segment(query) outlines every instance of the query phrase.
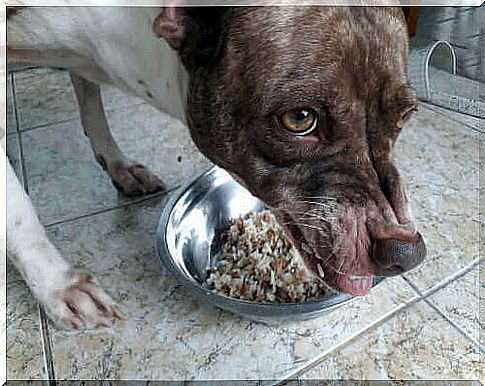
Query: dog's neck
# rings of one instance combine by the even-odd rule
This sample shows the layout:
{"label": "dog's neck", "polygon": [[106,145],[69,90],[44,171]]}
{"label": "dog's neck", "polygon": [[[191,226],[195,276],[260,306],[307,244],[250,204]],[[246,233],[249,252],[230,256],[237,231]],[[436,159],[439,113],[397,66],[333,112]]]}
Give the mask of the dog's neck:
{"label": "dog's neck", "polygon": [[[109,44],[115,44],[110,51],[109,59],[105,58],[104,69],[108,71],[111,81],[118,87],[130,93],[134,92],[157,109],[174,117],[186,124],[186,104],[189,76],[183,65],[177,52],[171,48],[165,40],[157,38],[152,29],[153,20],[159,12],[159,9],[146,8],[136,12],[127,13],[126,8],[110,10],[111,14],[104,17],[97,12],[97,16],[106,20],[126,20],[127,25],[134,26],[131,31],[133,35],[132,41],[144,43],[142,44],[129,44],[125,45],[115,39],[110,39]],[[111,35],[123,32],[117,24],[108,25],[105,35]]]}
{"label": "dog's neck", "polygon": [[[131,32],[138,36],[133,36],[133,41],[144,43],[120,48],[128,54],[123,57],[125,64],[111,72],[122,71],[121,76],[113,82],[120,88],[120,83],[124,84],[126,91],[130,93],[134,91],[141,97],[156,108],[178,119],[185,124],[187,123],[186,114],[186,104],[189,76],[183,65],[177,52],[171,48],[165,40],[157,38],[152,29],[153,20],[160,11],[159,9],[146,8],[136,12],[127,13],[123,7],[110,12],[117,12],[115,19],[125,19],[129,25],[136,26]],[[117,28],[113,24],[107,32],[111,32]],[[126,62],[128,56],[129,63]]]}
{"label": "dog's neck", "polygon": [[162,52],[160,56],[164,58],[163,63],[158,74],[158,78],[153,79],[155,87],[152,93],[153,98],[150,98],[145,92],[145,99],[157,108],[178,119],[185,124],[187,124],[186,113],[186,105],[189,77],[187,72],[181,62],[177,53],[169,47],[165,41],[160,41]]}

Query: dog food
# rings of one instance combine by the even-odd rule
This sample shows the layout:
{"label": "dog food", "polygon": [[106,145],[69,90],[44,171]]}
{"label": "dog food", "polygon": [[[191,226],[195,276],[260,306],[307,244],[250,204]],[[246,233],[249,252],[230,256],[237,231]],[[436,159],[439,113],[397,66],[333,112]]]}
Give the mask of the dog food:
{"label": "dog food", "polygon": [[238,219],[223,235],[222,255],[215,266],[209,268],[205,285],[213,291],[230,297],[257,302],[286,303],[296,303],[323,297],[330,292],[327,288],[311,271],[307,269],[300,255],[287,238],[271,212],[265,211],[258,213],[251,213],[246,220]]}

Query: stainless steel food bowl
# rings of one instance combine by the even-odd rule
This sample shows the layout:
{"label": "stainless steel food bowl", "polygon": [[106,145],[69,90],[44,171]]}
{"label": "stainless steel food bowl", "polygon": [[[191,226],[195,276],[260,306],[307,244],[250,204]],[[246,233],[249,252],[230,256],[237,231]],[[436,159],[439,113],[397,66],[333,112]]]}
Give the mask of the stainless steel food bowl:
{"label": "stainless steel food bowl", "polygon": [[[170,271],[184,285],[188,292],[203,302],[254,320],[268,322],[284,320],[301,320],[315,318],[333,310],[347,302],[351,301],[354,297],[344,294],[332,295],[326,298],[298,303],[275,304],[251,302],[228,297],[212,292],[201,285],[206,278],[206,268],[216,262],[221,250],[220,234],[228,228],[235,219],[246,216],[250,211],[258,212],[265,208],[263,204],[238,183],[225,171],[217,167],[213,167],[194,180],[186,184],[169,196],[165,204],[157,230],[157,247],[160,258]],[[374,285],[378,284],[381,279],[376,279]]]}

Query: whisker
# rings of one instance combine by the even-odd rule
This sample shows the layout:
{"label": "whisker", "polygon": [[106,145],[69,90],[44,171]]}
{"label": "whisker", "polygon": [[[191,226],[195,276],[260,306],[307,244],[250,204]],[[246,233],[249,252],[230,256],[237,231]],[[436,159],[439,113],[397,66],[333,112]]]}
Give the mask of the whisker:
{"label": "whisker", "polygon": [[311,209],[309,210],[304,212],[302,211],[289,211],[288,213],[292,214],[299,215],[303,216],[312,215],[316,217],[320,217],[320,213],[324,213],[318,209]]}
{"label": "whisker", "polygon": [[327,232],[327,229],[316,226],[310,224],[302,223],[293,223],[293,224],[304,227],[315,230],[323,232]]}
{"label": "whisker", "polygon": [[330,204],[322,202],[314,201],[310,201],[304,200],[300,202],[303,203],[304,203],[318,206],[326,208],[331,208],[332,206]]}
{"label": "whisker", "polygon": [[329,224],[323,224],[328,226],[324,227],[326,226],[320,226],[312,224],[308,224],[307,222],[302,221],[303,219],[299,218],[301,219],[299,219],[295,221],[294,220],[280,223],[282,225],[295,225],[299,226],[304,227],[322,232],[323,232],[326,238],[330,239],[330,234],[329,236],[330,231]]}
{"label": "whisker", "polygon": [[296,215],[298,220],[306,218],[310,218],[320,220],[318,221],[328,222],[333,221],[337,218],[332,214],[323,212],[323,211],[317,208],[314,208],[304,212],[302,211],[288,211],[289,214]]}

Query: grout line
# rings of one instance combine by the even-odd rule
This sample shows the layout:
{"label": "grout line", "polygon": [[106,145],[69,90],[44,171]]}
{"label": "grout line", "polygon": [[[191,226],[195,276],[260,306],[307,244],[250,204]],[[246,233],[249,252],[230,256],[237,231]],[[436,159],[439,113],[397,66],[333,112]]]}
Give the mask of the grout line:
{"label": "grout line", "polygon": [[56,382],[52,350],[52,346],[47,319],[44,311],[40,305],[38,305],[39,312],[39,316],[41,323],[41,334],[43,350],[44,364],[46,370],[47,382],[48,386],[55,386]]}
{"label": "grout line", "polygon": [[25,161],[23,147],[22,137],[20,127],[20,121],[18,107],[17,103],[16,90],[15,79],[13,74],[11,74],[12,94],[13,99],[14,115],[17,129],[16,134],[18,142],[20,163],[21,168],[23,185],[24,189],[28,196],[29,192],[29,187],[26,168],[25,165]]}
{"label": "grout line", "polygon": [[[43,129],[52,126],[70,122],[76,121],[80,120],[78,114],[76,114],[72,117],[67,119],[62,119],[58,121],[49,122],[34,126],[28,127],[20,131],[20,132],[24,133],[28,133],[39,129]],[[107,109],[105,111],[106,114],[114,112],[118,112],[120,110],[125,110],[128,108],[143,105],[151,106],[147,102],[141,101],[140,103],[127,105],[128,106],[123,106]]]}
{"label": "grout line", "polygon": [[[19,125],[17,125],[17,131],[24,133],[32,131],[39,129],[45,128],[52,125],[56,125],[73,121],[79,120],[79,110],[77,102],[75,102],[76,108],[75,107],[76,112],[73,116],[67,119],[61,119],[58,121],[49,122],[31,126],[24,128],[26,129],[21,130]],[[105,109],[105,113],[115,112],[119,110],[124,109],[130,108],[135,106],[144,105],[151,106],[149,103],[140,98],[139,97],[137,102],[128,104],[125,106],[117,106],[109,108],[106,108],[104,101],[106,97],[102,95],[103,102],[103,106]],[[57,69],[47,75],[53,74],[55,76],[60,73],[68,73],[68,70]],[[19,71],[18,73],[28,73],[32,69],[42,69],[47,67],[35,67],[24,70]],[[111,87],[115,90],[122,92],[122,94],[133,97],[134,95],[130,93],[123,91],[116,87]],[[25,76],[29,77],[30,76],[35,78],[44,76],[45,74],[31,74]],[[18,119],[20,122],[20,115],[17,110]],[[17,101],[16,96],[14,96],[15,104]],[[14,74],[12,72],[12,83],[13,85],[13,78]],[[71,83],[71,89],[73,87]]]}
{"label": "grout line", "polygon": [[[480,263],[481,259],[482,258],[478,257],[467,265],[456,272],[452,275],[447,277],[440,282],[435,285],[427,290],[423,291],[423,298],[427,298],[448,285],[453,281],[460,278],[466,274],[470,271],[477,265]],[[403,275],[403,277],[407,283],[410,279]]]}
{"label": "grout line", "polygon": [[85,214],[81,215],[71,218],[57,221],[44,225],[45,229],[59,225],[64,224],[83,219],[97,215],[128,207],[148,201],[152,199],[158,198],[168,194],[172,192],[179,187],[175,187],[175,188],[165,191],[157,193],[141,198],[116,206],[103,209]]}
{"label": "grout line", "polygon": [[[11,105],[12,103],[13,116],[15,124],[15,129],[14,131],[9,133],[8,130],[8,124],[7,115],[6,116],[6,125],[5,132],[6,136],[11,135],[18,133],[18,127],[17,116],[15,108],[15,96],[13,88],[13,84],[14,82],[13,78],[13,74],[10,73],[6,75],[8,79],[7,78],[5,93],[6,91],[6,110],[7,108],[10,100]],[[8,86],[8,80],[10,80],[10,89]]]}
{"label": "grout line", "polygon": [[65,123],[77,120],[77,116],[73,116],[72,118],[64,119],[62,119],[58,121],[49,122],[34,126],[28,127],[20,131],[23,133],[27,133],[38,129],[42,129],[51,126]]}
{"label": "grout line", "polygon": [[340,351],[369,332],[375,327],[378,327],[392,318],[404,309],[408,308],[422,299],[417,295],[409,300],[399,305],[395,308],[389,311],[368,325],[362,328],[336,345],[323,352],[322,354],[313,360],[286,376],[283,380],[273,385],[275,386],[284,385],[287,381],[293,380],[321,363],[332,355]]}
{"label": "grout line", "polygon": [[479,262],[479,260],[475,260],[477,261],[472,262],[471,266],[467,266],[457,277],[451,278],[451,280],[447,280],[446,285],[437,289],[431,294],[426,295],[412,282],[408,278],[404,277],[404,280],[412,287],[414,291],[418,293],[429,306],[439,314],[448,322],[462,335],[468,340],[472,342],[482,353],[485,353],[485,348],[481,346],[480,342],[472,337],[465,331],[455,322],[444,313],[439,307],[432,303],[429,299],[430,295],[447,286],[471,271]]}
{"label": "grout line", "polygon": [[[272,386],[280,386],[300,376],[329,358],[331,355],[339,352],[350,344],[371,331],[374,327],[378,327],[398,314],[398,313],[422,300],[426,301],[426,298],[430,296],[446,286],[455,280],[463,276],[479,264],[481,258],[477,258],[469,264],[454,274],[448,277],[423,293],[415,288],[415,286],[411,286],[416,295],[382,316],[336,345],[325,351],[319,356],[288,375],[281,381],[277,382]],[[403,276],[403,279],[409,284],[409,279]]]}

